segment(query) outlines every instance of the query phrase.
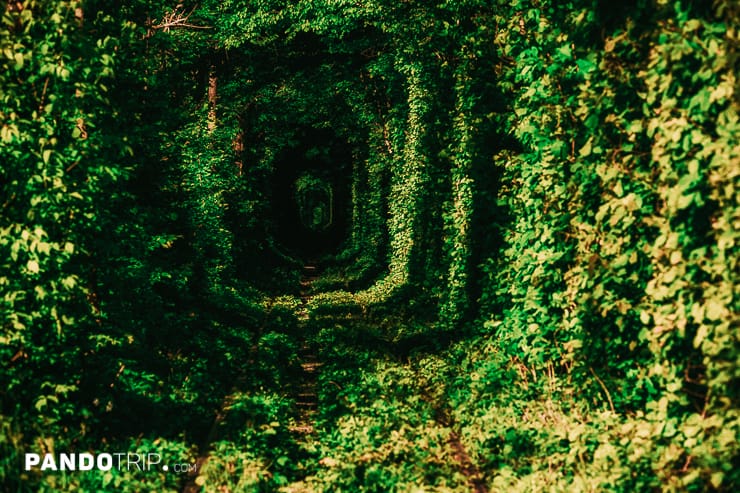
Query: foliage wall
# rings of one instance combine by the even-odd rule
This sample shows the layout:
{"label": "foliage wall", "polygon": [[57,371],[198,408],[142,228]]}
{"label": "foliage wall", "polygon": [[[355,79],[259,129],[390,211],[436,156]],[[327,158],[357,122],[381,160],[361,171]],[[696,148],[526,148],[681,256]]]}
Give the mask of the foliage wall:
{"label": "foliage wall", "polygon": [[504,149],[494,154],[493,161],[501,170],[496,231],[501,250],[484,262],[483,325],[493,331],[497,349],[521,375],[516,379],[526,389],[535,382],[565,402],[587,401],[589,408],[607,408],[609,416],[590,425],[607,427],[609,438],[590,444],[564,423],[556,423],[551,439],[529,430],[531,440],[550,440],[567,433],[571,454],[575,444],[583,445],[594,466],[610,473],[592,478],[569,478],[589,488],[716,488],[738,482],[733,466],[738,455],[726,446],[737,434],[737,308],[736,256],[738,147],[736,81],[736,14],[720,3],[714,10],[702,4],[655,5],[638,3],[630,8],[565,5],[528,10],[516,5],[495,17],[498,30],[494,39],[503,63],[497,68],[497,86],[508,102],[507,110],[493,117],[524,147],[519,153]]}

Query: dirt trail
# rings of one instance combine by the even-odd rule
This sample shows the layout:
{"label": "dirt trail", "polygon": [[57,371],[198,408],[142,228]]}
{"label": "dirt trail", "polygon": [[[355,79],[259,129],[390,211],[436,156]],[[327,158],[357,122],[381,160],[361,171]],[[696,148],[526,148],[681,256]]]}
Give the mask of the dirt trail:
{"label": "dirt trail", "polygon": [[296,385],[295,390],[296,405],[298,409],[298,415],[295,423],[290,427],[293,432],[304,435],[309,435],[313,433],[313,415],[318,407],[317,382],[317,372],[321,365],[318,359],[316,350],[306,337],[307,327],[310,317],[308,304],[312,297],[310,293],[312,284],[317,278],[318,270],[314,262],[308,262],[303,268],[300,284],[301,288],[300,294],[301,304],[297,313],[300,342],[299,356],[302,369],[302,378]]}
{"label": "dirt trail", "polygon": [[[318,268],[314,262],[309,261],[303,266],[300,282],[300,304],[296,310],[297,328],[296,334],[299,339],[298,359],[302,370],[290,389],[295,399],[296,413],[289,428],[298,443],[310,444],[317,439],[314,427],[315,415],[318,409],[318,374],[322,364],[318,358],[318,349],[310,336],[311,329],[311,315],[309,307],[312,297],[312,286],[319,274]],[[436,409],[436,422],[450,430],[447,442],[452,458],[458,469],[465,477],[472,493],[488,493],[483,474],[467,452],[457,432],[453,430],[449,412],[442,409],[425,392],[424,399]],[[216,415],[212,428],[201,450],[205,451],[197,460],[197,469],[186,480],[181,493],[198,493],[202,487],[196,483],[197,477],[209,458],[208,445],[217,439],[218,425],[225,419],[228,409],[241,388],[237,380],[231,394],[225,398],[219,411]],[[304,491],[303,484],[300,480],[292,485],[291,491]]]}
{"label": "dirt trail", "polygon": [[457,432],[453,430],[454,421],[448,409],[441,407],[432,399],[428,393],[424,392],[423,399],[435,408],[435,420],[441,425],[451,430],[448,438],[447,443],[453,453],[452,455],[457,464],[460,472],[466,477],[471,488],[472,493],[489,493],[483,474],[468,453]]}
{"label": "dirt trail", "polygon": [[461,473],[467,478],[473,493],[488,493],[488,489],[483,479],[481,472],[470,457],[456,432],[452,431],[449,436],[448,443],[454,452],[453,456],[459,465]]}

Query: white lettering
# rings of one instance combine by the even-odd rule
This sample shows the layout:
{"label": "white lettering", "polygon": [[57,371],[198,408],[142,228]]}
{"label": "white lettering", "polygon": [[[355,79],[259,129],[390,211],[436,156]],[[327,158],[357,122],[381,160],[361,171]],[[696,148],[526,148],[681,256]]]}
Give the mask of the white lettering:
{"label": "white lettering", "polygon": [[60,470],[64,471],[65,470],[69,470],[73,471],[76,469],[75,460],[75,453],[69,454],[63,453],[59,455],[59,462]]}
{"label": "white lettering", "polygon": [[[132,464],[136,465],[137,469],[137,470],[141,471],[143,470],[140,464],[139,464],[141,457],[137,454],[128,453],[127,456],[127,470],[130,470]],[[132,457],[136,459],[132,461]]]}
{"label": "white lettering", "polygon": [[[109,471],[114,468],[121,470],[149,471],[155,469],[168,470],[170,466],[162,466],[162,456],[158,453],[146,453],[104,452],[99,454],[87,453],[68,453],[50,454],[25,453],[24,465],[26,471],[37,469],[44,471],[88,471],[92,470]],[[184,465],[180,465],[183,471],[187,470]]]}
{"label": "white lettering", "polygon": [[79,470],[92,470],[94,466],[94,458],[92,454],[88,453],[82,453],[78,455],[78,466]]}
{"label": "white lettering", "polygon": [[113,460],[111,455],[107,453],[102,453],[97,456],[97,466],[98,470],[107,471],[112,469],[113,464]]}
{"label": "white lettering", "polygon": [[48,453],[44,455],[44,458],[40,468],[43,471],[50,469],[54,471],[58,471],[57,466],[52,455]]}
{"label": "white lettering", "polygon": [[32,453],[26,453],[25,456],[25,470],[27,471],[31,470],[32,467],[35,466],[39,465],[40,461],[40,457],[38,454]]}
{"label": "white lettering", "polygon": [[113,453],[112,455],[117,458],[116,467],[116,468],[120,470],[121,468],[121,457],[128,454],[124,453]]}
{"label": "white lettering", "polygon": [[175,464],[174,467],[174,471],[178,473],[187,473],[196,471],[197,467],[197,463],[187,464],[189,463],[181,463],[179,464]]}

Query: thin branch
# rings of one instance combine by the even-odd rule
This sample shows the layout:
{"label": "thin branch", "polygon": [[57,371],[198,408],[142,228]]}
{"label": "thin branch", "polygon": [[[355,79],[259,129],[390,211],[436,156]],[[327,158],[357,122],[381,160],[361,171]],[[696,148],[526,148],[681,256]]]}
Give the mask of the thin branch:
{"label": "thin branch", "polygon": [[605,392],[607,398],[612,412],[616,414],[615,408],[612,399],[608,390],[605,384],[604,383],[595,372],[592,367],[589,367],[589,370]]}
{"label": "thin branch", "polygon": [[211,29],[211,26],[201,26],[189,23],[189,19],[197,7],[197,5],[195,6],[186,14],[181,5],[179,5],[169,13],[165,15],[160,23],[150,25],[151,29],[156,30],[160,29],[166,32],[173,28],[205,29]]}

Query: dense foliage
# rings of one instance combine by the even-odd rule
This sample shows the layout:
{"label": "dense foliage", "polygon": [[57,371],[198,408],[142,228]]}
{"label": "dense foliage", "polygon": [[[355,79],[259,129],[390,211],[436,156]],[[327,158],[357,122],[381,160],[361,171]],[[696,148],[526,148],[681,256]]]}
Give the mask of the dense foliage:
{"label": "dense foliage", "polygon": [[[8,491],[177,491],[189,481],[207,491],[465,491],[732,491],[740,486],[740,356],[738,258],[740,151],[740,10],[733,1],[584,1],[276,1],[122,2],[28,0],[4,3],[0,37],[0,348],[0,480]],[[210,456],[196,475],[124,469],[83,472],[24,470],[25,452],[153,452],[176,464]],[[312,436],[294,433],[302,345],[316,347],[322,362]],[[320,265],[322,275],[308,283],[300,277],[304,262]]]}

